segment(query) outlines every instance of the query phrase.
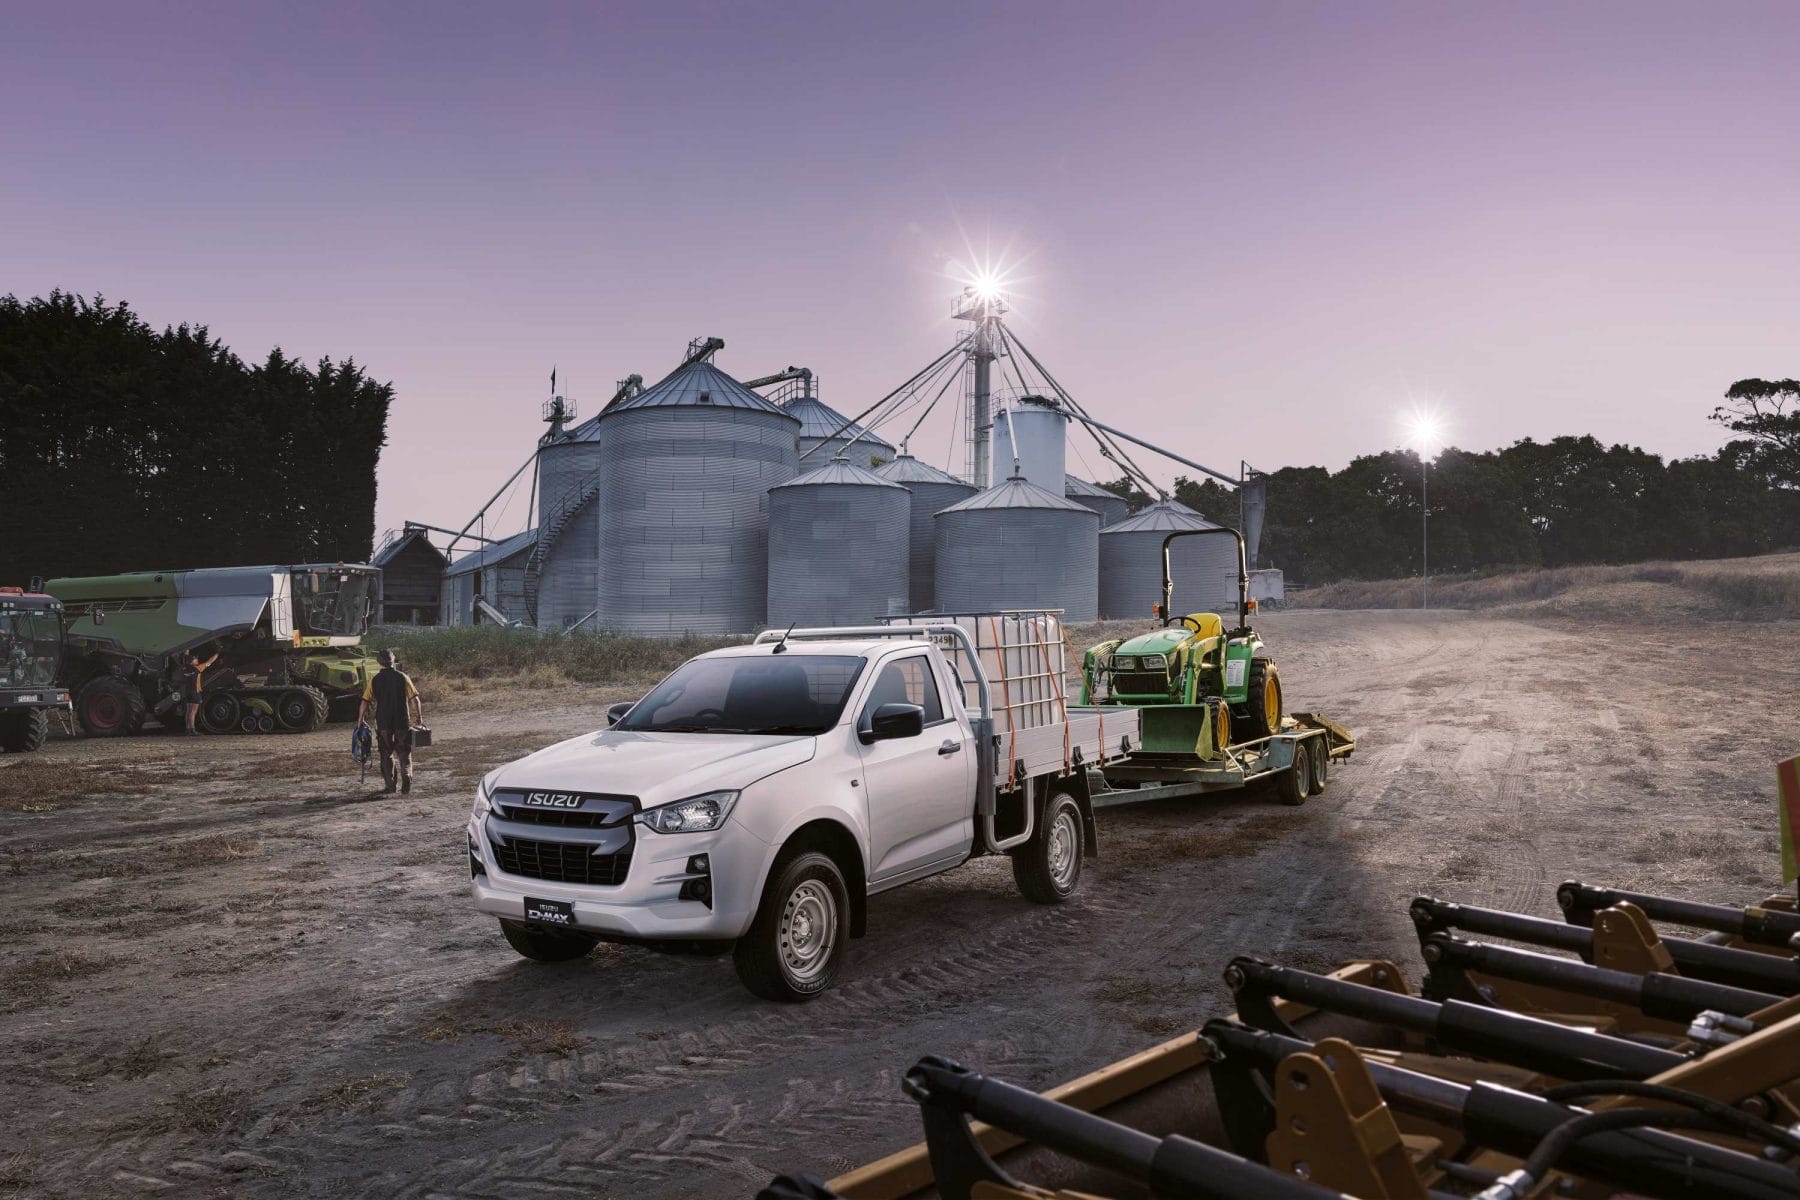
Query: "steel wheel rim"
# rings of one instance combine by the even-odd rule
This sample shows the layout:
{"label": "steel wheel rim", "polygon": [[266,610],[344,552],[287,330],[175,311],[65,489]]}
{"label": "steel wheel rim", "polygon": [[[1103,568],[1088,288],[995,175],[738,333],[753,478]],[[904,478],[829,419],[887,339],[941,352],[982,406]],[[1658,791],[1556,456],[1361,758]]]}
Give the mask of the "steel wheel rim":
{"label": "steel wheel rim", "polygon": [[836,898],[829,887],[817,880],[805,880],[793,889],[786,901],[779,933],[781,962],[790,979],[797,984],[808,984],[818,979],[827,968],[837,941],[838,909]]}
{"label": "steel wheel rim", "polygon": [[1073,815],[1065,806],[1055,817],[1046,836],[1046,860],[1050,877],[1059,890],[1065,890],[1072,884],[1079,862],[1079,836]]}

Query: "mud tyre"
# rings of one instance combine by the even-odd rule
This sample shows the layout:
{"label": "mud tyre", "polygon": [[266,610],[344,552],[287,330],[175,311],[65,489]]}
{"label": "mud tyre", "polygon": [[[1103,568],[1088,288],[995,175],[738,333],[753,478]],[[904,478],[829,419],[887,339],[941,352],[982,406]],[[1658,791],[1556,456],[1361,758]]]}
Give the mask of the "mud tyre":
{"label": "mud tyre", "polygon": [[79,691],[76,702],[77,717],[89,737],[108,737],[127,736],[138,733],[146,717],[147,707],[141,693],[127,681],[111,675],[104,675],[91,680]]}
{"label": "mud tyre", "polygon": [[733,947],[734,966],[745,988],[763,999],[791,1003],[807,1001],[827,990],[836,978],[850,933],[850,899],[843,872],[834,860],[822,852],[807,851],[777,863],[750,928]]}
{"label": "mud tyre", "polygon": [[1309,740],[1294,743],[1294,761],[1290,768],[1280,772],[1275,782],[1276,795],[1284,805],[1299,806],[1305,803],[1312,790],[1312,750]]}
{"label": "mud tyre", "polygon": [[314,687],[290,687],[278,695],[274,702],[275,718],[283,730],[300,733],[309,733],[322,729],[329,715],[329,704],[323,692]]}
{"label": "mud tyre", "polygon": [[1030,839],[1011,853],[1014,881],[1025,898],[1040,904],[1058,904],[1068,899],[1078,890],[1084,864],[1084,832],[1082,815],[1077,801],[1065,791],[1052,790],[1045,803],[1041,820]]}
{"label": "mud tyre", "polygon": [[595,935],[572,930],[539,929],[521,922],[502,920],[500,923],[503,935],[510,946],[521,956],[534,961],[550,963],[571,961],[585,956],[595,948],[600,939]]}
{"label": "mud tyre", "polygon": [[203,693],[197,724],[208,732],[221,734],[230,733],[238,729],[242,718],[242,707],[237,696],[229,692]]}
{"label": "mud tyre", "polygon": [[35,708],[6,714],[0,721],[0,750],[10,753],[34,752],[42,748],[48,741],[50,725],[48,709]]}
{"label": "mud tyre", "polygon": [[1284,697],[1275,664],[1270,659],[1253,659],[1250,665],[1247,688],[1247,697],[1242,710],[1246,728],[1242,741],[1270,736],[1279,732],[1284,711],[1283,707]]}

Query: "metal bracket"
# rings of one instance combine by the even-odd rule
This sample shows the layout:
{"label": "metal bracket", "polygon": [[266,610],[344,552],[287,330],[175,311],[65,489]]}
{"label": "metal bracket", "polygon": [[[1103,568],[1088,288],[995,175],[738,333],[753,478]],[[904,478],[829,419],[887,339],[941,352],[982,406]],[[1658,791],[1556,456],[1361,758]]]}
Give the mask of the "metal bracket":
{"label": "metal bracket", "polygon": [[1293,1054],[1283,1060],[1276,1072],[1277,1125],[1266,1141],[1270,1166],[1330,1189],[1374,1200],[1427,1200],[1427,1193],[1418,1176],[1394,1118],[1356,1047],[1341,1039],[1329,1038],[1318,1041],[1311,1052]]}
{"label": "metal bracket", "polygon": [[1592,960],[1595,965],[1634,974],[1677,973],[1673,960],[1645,913],[1635,905],[1622,902],[1594,914]]}

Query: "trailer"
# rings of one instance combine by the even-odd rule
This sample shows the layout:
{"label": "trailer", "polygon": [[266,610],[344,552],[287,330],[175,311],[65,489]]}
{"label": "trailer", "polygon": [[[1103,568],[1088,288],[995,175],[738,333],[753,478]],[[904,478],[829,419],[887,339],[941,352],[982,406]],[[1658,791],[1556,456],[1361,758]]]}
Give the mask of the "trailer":
{"label": "trailer", "polygon": [[[1102,786],[1093,791],[1093,806],[1097,809],[1161,799],[1187,798],[1270,784],[1283,804],[1297,806],[1325,789],[1334,761],[1345,761],[1355,752],[1356,741],[1347,728],[1318,713],[1300,712],[1284,716],[1280,733],[1225,746],[1211,758],[1172,752],[1135,751],[1103,765],[1098,772]],[[1111,714],[1119,710],[1107,708],[1096,711]]]}

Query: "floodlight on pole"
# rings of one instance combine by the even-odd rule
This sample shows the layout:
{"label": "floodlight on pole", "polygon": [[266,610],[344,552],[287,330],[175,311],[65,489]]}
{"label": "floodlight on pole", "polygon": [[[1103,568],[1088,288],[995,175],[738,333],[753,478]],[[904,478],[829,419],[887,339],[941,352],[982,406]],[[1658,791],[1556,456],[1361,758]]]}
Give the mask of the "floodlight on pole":
{"label": "floodlight on pole", "polygon": [[1433,457],[1444,448],[1445,423],[1436,409],[1416,406],[1401,420],[1407,434],[1406,443],[1418,454],[1421,464],[1421,550],[1422,608],[1429,608],[1429,470]]}

